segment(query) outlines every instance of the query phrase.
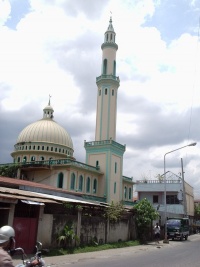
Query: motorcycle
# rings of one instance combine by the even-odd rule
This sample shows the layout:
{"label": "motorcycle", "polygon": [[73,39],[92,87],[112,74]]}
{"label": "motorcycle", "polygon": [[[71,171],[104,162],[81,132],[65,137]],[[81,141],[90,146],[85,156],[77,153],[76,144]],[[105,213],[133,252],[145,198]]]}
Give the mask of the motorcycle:
{"label": "motorcycle", "polygon": [[35,255],[32,258],[28,259],[27,260],[27,255],[25,254],[24,249],[20,247],[13,249],[9,251],[10,255],[12,256],[16,254],[21,254],[22,256],[22,263],[21,263],[15,266],[18,267],[33,267],[31,266],[40,267],[45,267],[45,262],[42,257],[41,248],[42,250],[42,244],[41,242],[37,242],[35,247],[36,251]]}

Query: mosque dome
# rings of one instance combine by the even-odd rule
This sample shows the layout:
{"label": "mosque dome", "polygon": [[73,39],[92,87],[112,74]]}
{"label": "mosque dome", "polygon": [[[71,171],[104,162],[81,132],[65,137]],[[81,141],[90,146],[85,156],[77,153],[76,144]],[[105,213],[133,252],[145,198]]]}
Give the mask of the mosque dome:
{"label": "mosque dome", "polygon": [[43,109],[43,117],[42,119],[32,123],[24,128],[20,133],[17,139],[15,146],[15,151],[11,153],[12,157],[13,157],[15,162],[19,162],[26,161],[30,162],[35,161],[54,159],[69,158],[73,158],[73,143],[71,138],[67,131],[61,126],[53,120],[53,113],[54,111],[49,101],[48,105]]}

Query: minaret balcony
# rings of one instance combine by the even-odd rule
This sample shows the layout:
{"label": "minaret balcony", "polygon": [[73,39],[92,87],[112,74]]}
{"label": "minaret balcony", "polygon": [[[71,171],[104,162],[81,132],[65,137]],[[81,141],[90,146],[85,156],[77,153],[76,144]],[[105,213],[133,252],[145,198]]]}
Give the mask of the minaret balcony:
{"label": "minaret balcony", "polygon": [[119,83],[120,81],[119,76],[115,76],[111,74],[110,75],[102,74],[101,76],[97,77],[96,78],[96,82],[98,82],[102,80],[106,80],[107,81],[111,80]]}
{"label": "minaret balcony", "polygon": [[124,145],[120,144],[115,141],[111,139],[107,140],[95,141],[90,142],[86,142],[85,140],[84,145],[85,148],[98,147],[112,146],[120,150],[125,151],[126,149],[126,145]]}

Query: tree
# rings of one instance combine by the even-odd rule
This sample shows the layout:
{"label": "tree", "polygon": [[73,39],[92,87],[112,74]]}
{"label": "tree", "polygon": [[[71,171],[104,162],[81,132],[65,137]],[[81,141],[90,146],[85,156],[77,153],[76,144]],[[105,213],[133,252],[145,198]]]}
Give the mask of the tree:
{"label": "tree", "polygon": [[194,217],[199,219],[200,217],[200,205],[198,204],[197,206],[197,203],[194,207]]}
{"label": "tree", "polygon": [[159,216],[159,214],[154,208],[149,201],[145,198],[144,198],[135,205],[133,209],[135,210],[136,218],[136,225],[137,229],[138,237],[142,243],[145,243],[150,231],[151,231],[152,221],[157,219]]}
{"label": "tree", "polygon": [[19,167],[20,166],[14,165],[4,165],[0,167],[0,176],[3,176],[13,178],[17,176],[17,171]]}
{"label": "tree", "polygon": [[124,209],[123,204],[119,202],[117,203],[112,202],[110,205],[110,206],[107,207],[105,211],[105,217],[111,221],[112,222],[117,222],[121,217],[124,211]]}

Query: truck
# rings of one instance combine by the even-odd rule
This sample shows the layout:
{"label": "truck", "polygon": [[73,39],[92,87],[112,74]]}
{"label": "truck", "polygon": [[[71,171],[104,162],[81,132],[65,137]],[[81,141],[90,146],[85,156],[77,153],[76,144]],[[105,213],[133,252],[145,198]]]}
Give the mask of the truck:
{"label": "truck", "polygon": [[168,239],[172,239],[172,240],[176,239],[180,239],[178,240],[183,241],[183,239],[187,240],[189,235],[189,218],[170,218],[166,220],[167,228],[167,235]]}

